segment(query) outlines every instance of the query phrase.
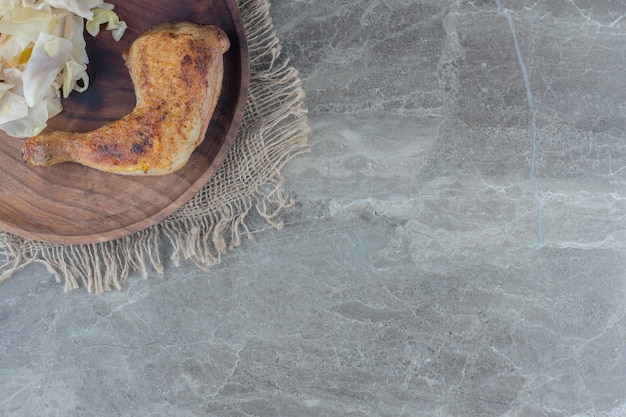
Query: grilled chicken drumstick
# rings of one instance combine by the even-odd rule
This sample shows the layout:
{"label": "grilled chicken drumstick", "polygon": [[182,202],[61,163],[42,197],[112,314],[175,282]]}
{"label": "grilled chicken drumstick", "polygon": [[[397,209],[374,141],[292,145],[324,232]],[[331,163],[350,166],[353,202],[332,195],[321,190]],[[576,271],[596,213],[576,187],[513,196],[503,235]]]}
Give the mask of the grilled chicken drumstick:
{"label": "grilled chicken drumstick", "polygon": [[130,114],[123,118],[86,133],[55,131],[26,139],[23,149],[23,158],[28,164],[44,166],[73,161],[106,172],[130,175],[163,175],[172,173],[184,166],[193,151],[203,140],[221,91],[223,75],[223,54],[231,47],[227,35],[218,27],[182,22],[162,24],[148,31],[135,40],[124,56],[135,90],[137,101],[136,106]]}

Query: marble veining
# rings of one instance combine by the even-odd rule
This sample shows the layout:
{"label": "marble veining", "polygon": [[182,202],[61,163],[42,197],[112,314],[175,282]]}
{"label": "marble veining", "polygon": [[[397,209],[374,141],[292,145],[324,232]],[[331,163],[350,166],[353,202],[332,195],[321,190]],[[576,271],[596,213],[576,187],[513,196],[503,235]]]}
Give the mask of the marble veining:
{"label": "marble veining", "polygon": [[0,287],[0,416],[205,416],[620,417],[626,415],[626,7],[620,0],[273,0],[271,13],[286,56],[301,73],[311,125],[311,152],[287,164],[284,185],[297,203],[282,214],[285,227],[278,232],[257,218],[250,219],[252,235],[207,273],[188,263],[167,266],[165,274],[132,279],[123,291],[98,296],[78,290],[66,295],[41,266],[31,265]]}
{"label": "marble veining", "polygon": [[537,247],[540,248],[544,245],[543,210],[543,202],[541,197],[541,193],[539,181],[537,177],[536,163],[537,159],[537,127],[536,112],[529,77],[513,22],[507,10],[503,9],[501,0],[495,0],[499,11],[505,16],[511,32],[514,47],[519,62],[527,97],[530,114],[531,136],[531,150],[530,173],[530,178],[533,183],[534,187],[535,200],[537,201]]}

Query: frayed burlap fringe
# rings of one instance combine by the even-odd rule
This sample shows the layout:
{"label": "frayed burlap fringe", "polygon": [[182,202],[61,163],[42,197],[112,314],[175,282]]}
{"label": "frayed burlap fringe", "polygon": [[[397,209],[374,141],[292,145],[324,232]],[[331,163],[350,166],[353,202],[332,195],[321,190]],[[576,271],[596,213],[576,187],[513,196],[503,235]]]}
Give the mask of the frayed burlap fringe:
{"label": "frayed burlap fringe", "polygon": [[133,235],[107,242],[87,245],[60,245],[37,242],[0,231],[0,283],[17,271],[33,263],[42,263],[58,282],[64,282],[66,292],[83,286],[90,292],[103,292],[121,288],[131,273],[138,272],[145,278],[150,272],[163,273],[162,251],[166,245],[170,244],[173,262],[176,266],[182,258],[191,260],[201,268],[206,269],[220,261],[221,256],[241,243],[241,237],[251,233],[246,222],[248,215],[255,211],[277,230],[282,226],[278,218],[282,210],[293,203],[283,192],[283,178],[281,170],[286,162],[307,150],[308,123],[303,105],[304,95],[297,72],[286,60],[280,58],[280,43],[274,32],[269,13],[270,5],[267,0],[241,0],[239,4],[247,35],[250,58],[250,88],[245,114],[235,142],[224,163],[203,189],[179,210],[158,224]]}

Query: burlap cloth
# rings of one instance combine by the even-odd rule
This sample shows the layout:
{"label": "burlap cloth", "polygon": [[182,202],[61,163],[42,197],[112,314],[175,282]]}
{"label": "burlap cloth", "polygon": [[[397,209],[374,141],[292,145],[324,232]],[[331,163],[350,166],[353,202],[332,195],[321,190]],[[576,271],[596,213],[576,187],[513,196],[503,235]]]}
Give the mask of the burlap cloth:
{"label": "burlap cloth", "polygon": [[280,229],[281,225],[277,218],[281,210],[293,203],[283,190],[283,177],[281,170],[286,162],[307,150],[308,124],[305,110],[303,106],[304,94],[297,71],[280,55],[281,45],[274,31],[269,13],[270,5],[267,0],[240,0],[239,3],[248,41],[250,60],[250,88],[244,116],[234,144],[222,166],[199,193],[180,209],[159,223],[138,233],[109,242],[85,245],[63,245],[38,242],[0,231],[0,284],[21,268],[33,263],[42,263],[58,282],[63,282],[66,291],[83,286],[90,292],[102,292],[121,288],[131,273],[139,272],[145,278],[151,271],[159,274],[164,273],[163,252],[170,254],[174,266],[178,265],[181,258],[192,260],[198,267],[206,269],[220,261],[221,256],[240,244],[242,236],[251,235],[247,220],[255,211],[273,227]]}

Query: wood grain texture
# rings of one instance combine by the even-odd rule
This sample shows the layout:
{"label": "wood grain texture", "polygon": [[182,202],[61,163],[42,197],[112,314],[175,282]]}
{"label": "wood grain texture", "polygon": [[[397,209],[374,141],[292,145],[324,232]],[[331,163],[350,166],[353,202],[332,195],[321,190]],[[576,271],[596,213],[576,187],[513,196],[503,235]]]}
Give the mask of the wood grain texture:
{"label": "wood grain texture", "polygon": [[101,242],[130,234],[151,226],[176,210],[200,190],[221,164],[231,146],[243,115],[249,81],[248,54],[244,30],[236,0],[213,0],[195,1],[152,0],[114,2],[117,14],[128,23],[128,29],[121,41],[117,44],[108,32],[102,32],[95,38],[86,35],[89,58],[90,89],[83,93],[74,93],[63,102],[64,112],[49,121],[49,129],[75,131],[87,131],[122,117],[131,112],[135,104],[134,89],[121,55],[141,33],[158,24],[167,21],[187,21],[220,26],[231,39],[231,48],[224,56],[224,78],[221,96],[204,140],[194,152],[186,166],[175,174],[157,177],[129,177],[105,173],[72,163],[48,167],[32,167],[21,161],[22,139],[12,138],[0,131],[0,228],[27,238],[55,243],[78,244]]}

